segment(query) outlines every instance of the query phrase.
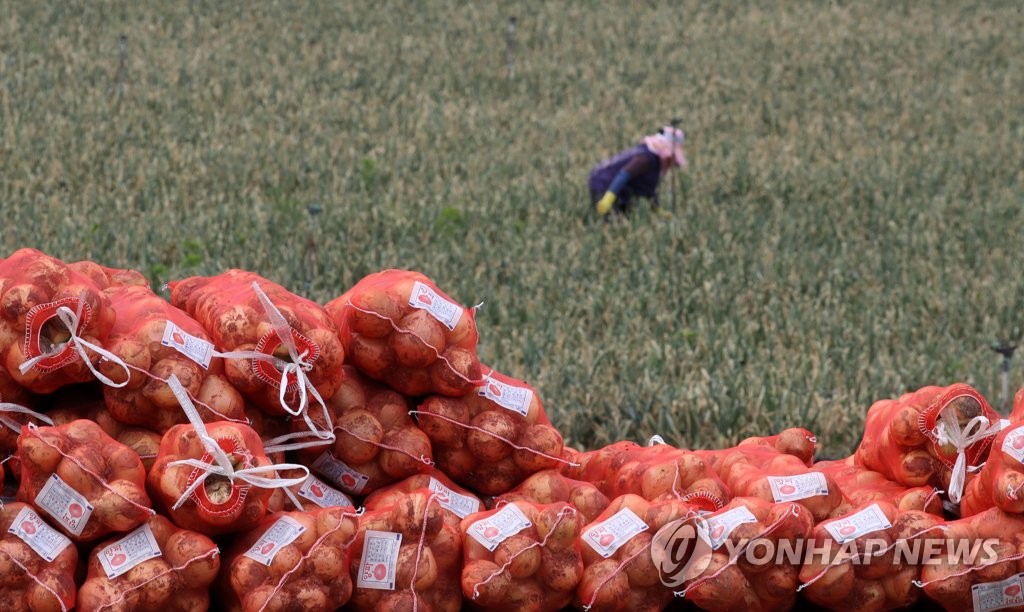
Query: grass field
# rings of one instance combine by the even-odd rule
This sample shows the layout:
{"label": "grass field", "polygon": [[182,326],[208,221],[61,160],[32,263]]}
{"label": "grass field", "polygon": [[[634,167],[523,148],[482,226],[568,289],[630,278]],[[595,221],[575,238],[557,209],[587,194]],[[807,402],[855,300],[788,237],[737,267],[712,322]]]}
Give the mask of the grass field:
{"label": "grass field", "polygon": [[[464,304],[485,303],[478,313],[483,361],[538,388],[554,422],[572,444],[586,447],[656,434],[689,447],[710,447],[789,426],[808,426],[832,455],[853,450],[870,402],[927,384],[968,381],[999,404],[998,356],[987,348],[995,340],[1020,340],[1024,315],[1024,213],[1024,14],[1018,1],[967,9],[954,2],[488,3],[223,3],[11,2],[0,5],[0,202],[5,222],[0,252],[30,245],[66,260],[85,259],[142,270],[157,287],[171,278],[248,268],[320,302],[335,297],[370,272],[389,267],[421,270]],[[595,223],[589,214],[585,180],[589,167],[676,116],[684,117],[691,168],[681,179],[672,220],[660,220],[643,208],[626,224]],[[1010,392],[1024,382],[1015,361]],[[510,54],[508,17],[518,17]],[[306,207],[315,202],[324,209],[314,222]]]}

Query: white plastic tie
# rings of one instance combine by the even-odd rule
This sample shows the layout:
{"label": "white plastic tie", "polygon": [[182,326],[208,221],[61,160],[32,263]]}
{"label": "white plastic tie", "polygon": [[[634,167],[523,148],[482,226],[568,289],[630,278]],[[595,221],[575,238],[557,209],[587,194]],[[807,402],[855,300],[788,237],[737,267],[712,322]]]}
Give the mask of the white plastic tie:
{"label": "white plastic tie", "polygon": [[[301,484],[309,477],[309,471],[306,466],[286,463],[235,470],[228,455],[209,434],[197,411],[177,377],[172,374],[167,382],[196,432],[204,448],[215,462],[209,463],[194,459],[183,459],[169,462],[167,467],[186,466],[197,468],[202,474],[186,489],[172,507],[173,511],[179,509],[192,494],[211,475],[223,476],[230,481],[240,480],[259,488],[285,488]],[[259,474],[274,473],[282,470],[301,470],[304,474],[299,478],[264,477]]]}
{"label": "white plastic tie", "polygon": [[19,434],[23,425],[5,416],[1,413],[7,413],[26,414],[37,420],[42,422],[50,426],[54,425],[53,421],[47,415],[39,413],[18,404],[0,402],[0,423]]}
{"label": "white plastic tie", "polygon": [[[116,388],[123,387],[128,384],[131,373],[126,363],[113,353],[93,343],[84,340],[77,332],[86,300],[83,292],[79,299],[77,313],[66,306],[59,306],[56,312],[56,316],[69,332],[70,338],[65,342],[55,345],[49,352],[41,354],[25,361],[18,367],[23,376],[39,362],[60,353],[69,346],[76,350],[83,361],[96,378],[108,386]],[[111,379],[99,372],[92,363],[85,349],[86,347],[100,354],[103,358],[119,365],[125,372],[125,380],[120,383],[116,383]]]}
{"label": "white plastic tie", "polygon": [[933,431],[939,446],[951,445],[957,450],[957,457],[952,470],[948,493],[950,501],[954,503],[960,503],[968,471],[973,472],[979,470],[981,466],[967,466],[966,451],[970,446],[980,441],[998,434],[1003,427],[1002,421],[991,422],[983,415],[975,416],[961,429],[953,411],[943,409],[939,415],[939,420]]}

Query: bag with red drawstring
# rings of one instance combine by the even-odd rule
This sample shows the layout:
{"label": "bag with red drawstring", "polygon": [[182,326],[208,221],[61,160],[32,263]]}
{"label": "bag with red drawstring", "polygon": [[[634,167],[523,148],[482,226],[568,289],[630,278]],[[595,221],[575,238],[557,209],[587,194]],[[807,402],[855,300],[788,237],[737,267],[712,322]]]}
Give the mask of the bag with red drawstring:
{"label": "bag with red drawstring", "polygon": [[946,387],[928,386],[894,399],[876,401],[868,411],[863,438],[855,453],[855,462],[908,487],[931,485],[944,491],[952,503],[960,502],[968,474],[977,471],[984,462],[993,439],[1005,424],[980,393],[968,385],[959,383]]}
{"label": "bag with red drawstring", "polygon": [[332,507],[303,512],[280,512],[267,516],[238,536],[225,556],[218,586],[221,609],[254,612],[266,610],[302,610],[310,612],[327,612],[341,608],[348,603],[353,591],[353,584],[348,571],[357,531],[357,515],[353,507]]}
{"label": "bag with red drawstring", "polygon": [[133,450],[111,438],[96,423],[86,420],[77,420],[65,425],[50,427],[25,426],[17,447],[22,470],[16,499],[30,504],[49,517],[58,528],[75,542],[90,542],[109,534],[132,530],[154,514],[145,489],[146,474],[141,459]]}
{"label": "bag with red drawstring", "polygon": [[145,428],[126,425],[112,417],[101,398],[81,397],[77,392],[73,395],[68,395],[52,405],[43,416],[51,425],[60,426],[82,419],[94,422],[110,437],[134,451],[139,457],[148,473],[156,458],[161,440],[161,434]]}
{"label": "bag with red drawstring", "polygon": [[178,380],[172,375],[169,382],[190,423],[172,427],[163,436],[157,457],[148,475],[148,483],[155,500],[176,525],[208,535],[216,535],[247,531],[255,527],[270,510],[271,498],[275,490],[303,484],[309,476],[309,470],[303,465],[281,463],[275,464],[268,456],[262,440],[254,430],[245,424],[222,421],[204,424]]}
{"label": "bag with red drawstring", "polygon": [[432,442],[437,467],[458,483],[484,495],[499,495],[510,490],[531,474],[546,469],[556,468],[566,462],[562,457],[563,436],[552,426],[545,412],[538,393],[527,383],[485,368],[484,384],[475,392],[459,398],[436,395],[426,398],[415,411],[418,425]]}
{"label": "bag with red drawstring", "polygon": [[[303,448],[296,451],[300,460],[335,487],[350,495],[361,496],[420,472],[429,471],[433,463],[431,443],[427,436],[417,427],[409,413],[409,404],[404,396],[378,383],[372,382],[350,366],[343,366],[341,387],[332,397],[326,398],[327,410],[335,438],[330,445]],[[314,413],[313,422],[322,429],[328,427],[328,422]],[[306,426],[297,421],[292,421],[293,431],[299,431]]]}
{"label": "bag with red drawstring", "polygon": [[102,358],[112,360],[112,367],[119,367],[122,380],[126,375],[125,370],[103,346],[114,322],[115,314],[102,290],[89,277],[75,271],[63,262],[33,249],[25,248],[0,261],[0,352],[9,375],[19,385],[35,393],[50,393],[63,386],[97,379],[111,386],[122,385],[99,371],[97,367]]}
{"label": "bag with red drawstring", "polygon": [[567,503],[535,504],[520,500],[471,515],[462,520],[461,529],[463,536],[463,562],[461,574],[461,589],[466,600],[478,608],[560,610],[571,604],[584,569],[579,538],[584,524],[578,511]]}
{"label": "bag with red drawstring", "polygon": [[55,529],[29,504],[14,502],[0,506],[0,606],[2,610],[56,611],[67,612],[75,607],[77,593],[75,575],[78,564],[78,550],[71,540]]}
{"label": "bag with red drawstring", "polygon": [[216,544],[205,535],[176,527],[165,517],[156,515],[126,535],[119,535],[96,545],[89,557],[86,579],[79,589],[77,609],[86,612],[110,609],[137,610],[161,610],[177,612],[201,611],[209,608],[211,587],[220,569],[220,552]]}
{"label": "bag with red drawstring", "polygon": [[960,514],[964,517],[973,516],[991,508],[996,507],[1010,514],[1024,514],[1024,423],[1010,425],[995,436],[986,462],[978,474],[968,481],[960,506]]}
{"label": "bag with red drawstring", "polygon": [[337,324],[349,363],[371,378],[382,382],[409,397],[437,394],[458,397],[468,394],[481,384],[479,363],[476,352],[478,338],[474,309],[464,307],[442,291],[425,275],[414,271],[387,270],[366,276],[347,292],[327,304],[326,309]]}
{"label": "bag with red drawstring", "polygon": [[458,612],[462,605],[459,581],[462,541],[457,515],[445,507],[441,498],[430,489],[422,488],[405,493],[379,493],[373,504],[359,519],[358,533],[352,554],[351,575],[355,588],[348,607],[357,611],[382,610],[428,610]]}

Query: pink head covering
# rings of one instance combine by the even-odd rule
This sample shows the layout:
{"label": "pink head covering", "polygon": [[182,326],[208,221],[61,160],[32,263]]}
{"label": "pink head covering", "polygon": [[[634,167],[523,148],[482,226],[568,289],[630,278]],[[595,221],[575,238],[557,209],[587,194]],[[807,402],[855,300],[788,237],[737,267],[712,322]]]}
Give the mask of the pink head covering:
{"label": "pink head covering", "polygon": [[642,142],[648,147],[648,149],[663,160],[673,160],[678,167],[686,168],[688,164],[683,150],[683,146],[685,142],[685,135],[681,129],[667,126],[662,128],[659,133],[645,137]]}

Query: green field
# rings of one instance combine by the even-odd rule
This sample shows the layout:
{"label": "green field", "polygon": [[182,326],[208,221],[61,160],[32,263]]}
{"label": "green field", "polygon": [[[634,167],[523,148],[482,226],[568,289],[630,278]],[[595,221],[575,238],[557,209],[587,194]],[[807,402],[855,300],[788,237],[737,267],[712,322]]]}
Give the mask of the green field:
{"label": "green field", "polygon": [[[659,433],[671,442],[703,449],[793,425],[815,431],[831,455],[853,450],[870,402],[925,385],[966,381],[1000,404],[999,359],[988,347],[994,340],[1020,340],[1024,315],[1024,185],[1024,14],[1018,1],[965,9],[955,2],[828,2],[468,3],[456,2],[230,3],[192,2],[8,2],[0,6],[0,205],[3,211],[2,255],[28,245],[69,261],[83,259],[142,270],[156,286],[175,278],[245,267],[321,302],[339,295],[367,273],[391,267],[421,270],[464,304],[484,303],[478,314],[481,360],[538,388],[552,419],[572,445],[587,447]],[[661,220],[642,208],[628,223],[598,224],[589,213],[585,180],[589,167],[676,116],[684,118],[691,168],[681,179],[672,220]],[[513,46],[508,41],[508,17],[518,17]],[[1023,382],[1015,361],[1010,392]],[[314,226],[306,207],[323,206]]]}

